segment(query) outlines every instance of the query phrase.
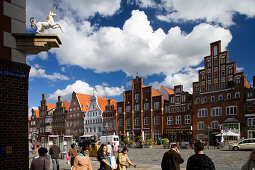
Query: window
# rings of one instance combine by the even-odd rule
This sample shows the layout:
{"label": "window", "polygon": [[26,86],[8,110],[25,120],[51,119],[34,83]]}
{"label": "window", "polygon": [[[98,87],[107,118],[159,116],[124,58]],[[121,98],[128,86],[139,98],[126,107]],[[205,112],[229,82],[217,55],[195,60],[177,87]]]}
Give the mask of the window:
{"label": "window", "polygon": [[173,117],[172,116],[168,116],[167,119],[167,125],[172,125],[173,123]]}
{"label": "window", "polygon": [[144,117],[144,125],[149,125],[150,123],[150,118],[148,117]]}
{"label": "window", "polygon": [[212,89],[211,85],[208,85],[208,91],[211,91]]}
{"label": "window", "polygon": [[79,107],[77,107],[77,110],[79,110]]}
{"label": "window", "polygon": [[131,119],[129,118],[127,119],[126,120],[126,126],[131,126]]}
{"label": "window", "polygon": [[176,93],[180,93],[180,88],[177,88],[176,91]]}
{"label": "window", "polygon": [[144,103],[144,110],[149,110],[149,103]]}
{"label": "window", "polygon": [[231,98],[231,93],[228,93],[227,95],[227,99],[230,100]]}
{"label": "window", "polygon": [[214,90],[218,90],[218,84],[214,84]]}
{"label": "window", "polygon": [[171,102],[173,105],[174,101],[174,96],[172,96],[171,98]]}
{"label": "window", "polygon": [[236,79],[236,83],[237,85],[241,84],[241,80],[240,79]]}
{"label": "window", "polygon": [[198,122],[198,130],[204,130],[204,122]]}
{"label": "window", "polygon": [[211,60],[208,60],[207,63],[207,67],[211,67]]}
{"label": "window", "polygon": [[98,132],[101,132],[101,127],[98,127]]}
{"label": "window", "polygon": [[154,102],[154,109],[159,109],[159,102]]}
{"label": "window", "polygon": [[171,113],[174,113],[175,112],[174,107],[171,107]]}
{"label": "window", "polygon": [[75,102],[73,102],[73,105],[75,105]]}
{"label": "window", "polygon": [[185,124],[190,124],[191,122],[191,116],[189,115],[185,115]]}
{"label": "window", "polygon": [[201,91],[204,92],[205,92],[205,88],[206,87],[202,86]]}
{"label": "window", "polygon": [[182,106],[182,111],[185,112],[185,106]]}
{"label": "window", "polygon": [[73,114],[73,117],[75,117],[75,114]]}
{"label": "window", "polygon": [[218,100],[221,101],[223,100],[223,95],[221,93],[218,97]]}
{"label": "window", "polygon": [[196,98],[196,103],[199,104],[200,102],[200,98]]}
{"label": "window", "polygon": [[126,106],[126,112],[130,112],[131,110],[131,106]]}
{"label": "window", "polygon": [[253,97],[252,92],[248,92],[247,95],[248,98],[252,97],[252,95]]}
{"label": "window", "polygon": [[240,98],[240,92],[235,92],[235,98]]}
{"label": "window", "polygon": [[229,67],[228,74],[233,74],[233,70],[234,69],[230,68]]}
{"label": "window", "polygon": [[221,89],[224,89],[225,87],[225,83],[222,83],[221,85]]}
{"label": "window", "polygon": [[96,132],[96,127],[92,128],[94,129],[94,132]]}
{"label": "window", "polygon": [[70,114],[70,117],[72,117],[72,114]]}
{"label": "window", "polygon": [[199,86],[195,87],[195,91],[198,92],[199,92],[199,87],[197,87]]}
{"label": "window", "polygon": [[225,77],[225,71],[221,71],[221,77]]}
{"label": "window", "polygon": [[229,106],[225,109],[227,110],[226,115],[236,115],[237,113],[237,106]]}
{"label": "window", "polygon": [[76,109],[74,106],[73,110],[75,111]]}
{"label": "window", "polygon": [[211,124],[212,129],[218,129],[218,121],[212,121]]}
{"label": "window", "polygon": [[218,79],[218,73],[216,71],[214,74],[214,79]]}
{"label": "window", "polygon": [[77,117],[79,117],[79,113],[77,113]]}
{"label": "window", "polygon": [[122,113],[122,107],[118,107],[118,113]]}
{"label": "window", "polygon": [[154,141],[156,141],[160,138],[162,137],[161,131],[154,131]]}
{"label": "window", "polygon": [[140,104],[136,104],[135,107],[135,111],[140,111]]}
{"label": "window", "polygon": [[180,112],[180,107],[176,107],[176,112]]}
{"label": "window", "polygon": [[72,108],[68,109],[71,111],[72,111]]}
{"label": "window", "polygon": [[158,116],[155,116],[154,119],[154,124],[157,125],[161,123],[160,118],[162,117]]}
{"label": "window", "polygon": [[248,138],[255,138],[255,130],[248,130]]}
{"label": "window", "polygon": [[180,103],[180,97],[176,97],[176,103]]}
{"label": "window", "polygon": [[140,126],[140,119],[139,118],[135,118],[135,126]]}
{"label": "window", "polygon": [[221,58],[221,64],[225,64],[225,58]]}
{"label": "window", "polygon": [[185,103],[186,101],[186,95],[182,95],[182,103]]}
{"label": "window", "polygon": [[247,121],[247,125],[250,126],[255,126],[255,118],[248,118]]}
{"label": "window", "polygon": [[208,79],[211,80],[211,73],[208,73]]}
{"label": "window", "polygon": [[135,100],[138,100],[139,98],[139,94],[135,94]]}
{"label": "window", "polygon": [[204,97],[203,100],[204,103],[207,103],[207,97]]}
{"label": "window", "polygon": [[201,78],[203,80],[205,80],[205,75],[202,75]]}
{"label": "window", "polygon": [[177,115],[179,116],[176,116],[176,125],[180,125],[181,123],[181,115]]}
{"label": "window", "polygon": [[199,115],[197,116],[202,117],[207,117],[208,115],[208,110],[206,109],[199,109],[198,112]]}
{"label": "window", "polygon": [[124,126],[123,125],[123,119],[119,119],[119,123],[118,121],[120,127]]}
{"label": "window", "polygon": [[218,51],[216,50],[218,50],[217,46],[214,46],[213,50],[213,54],[215,57],[218,53]]}
{"label": "window", "polygon": [[222,108],[220,107],[215,107],[217,108],[212,108],[212,116],[221,116],[222,114]]}
{"label": "window", "polygon": [[218,61],[214,61],[214,66],[217,67],[218,65]]}
{"label": "window", "polygon": [[215,102],[215,96],[211,96],[211,102]]}

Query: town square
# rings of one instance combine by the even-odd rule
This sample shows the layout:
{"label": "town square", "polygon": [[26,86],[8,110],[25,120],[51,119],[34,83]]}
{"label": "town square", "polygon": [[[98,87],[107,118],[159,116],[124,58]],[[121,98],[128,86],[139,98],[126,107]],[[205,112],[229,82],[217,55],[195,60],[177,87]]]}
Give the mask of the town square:
{"label": "town square", "polygon": [[228,170],[233,169],[250,170],[255,169],[255,61],[254,53],[255,37],[255,0],[232,0],[226,1],[212,0],[82,0],[0,0],[0,165],[1,169],[57,170],[61,169],[84,170],[124,170],[128,169],[175,170]]}

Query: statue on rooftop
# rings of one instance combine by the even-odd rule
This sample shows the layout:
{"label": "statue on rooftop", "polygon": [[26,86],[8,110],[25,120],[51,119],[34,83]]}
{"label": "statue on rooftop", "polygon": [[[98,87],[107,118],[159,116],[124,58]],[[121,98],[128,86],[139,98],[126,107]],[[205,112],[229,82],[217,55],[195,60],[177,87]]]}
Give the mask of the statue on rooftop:
{"label": "statue on rooftop", "polygon": [[63,31],[60,25],[61,24],[55,23],[55,22],[53,18],[54,17],[56,18],[57,15],[54,12],[54,11],[56,7],[51,11],[50,11],[48,15],[47,20],[46,22],[37,22],[36,24],[36,20],[32,17],[30,19],[31,24],[31,28],[33,28],[34,24],[36,26],[37,30],[36,32],[39,33],[44,33],[45,28],[46,29],[50,29],[51,28],[53,29],[60,28],[61,31],[63,32]]}

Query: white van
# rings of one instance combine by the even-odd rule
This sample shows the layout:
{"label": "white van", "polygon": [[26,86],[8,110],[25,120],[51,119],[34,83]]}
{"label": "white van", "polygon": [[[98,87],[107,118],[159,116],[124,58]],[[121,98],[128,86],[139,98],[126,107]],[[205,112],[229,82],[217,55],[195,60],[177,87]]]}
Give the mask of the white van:
{"label": "white van", "polygon": [[116,135],[111,135],[107,136],[101,136],[100,139],[100,144],[106,144],[107,145],[108,143],[109,141],[112,146],[113,144],[113,142],[117,145],[119,146],[119,137]]}

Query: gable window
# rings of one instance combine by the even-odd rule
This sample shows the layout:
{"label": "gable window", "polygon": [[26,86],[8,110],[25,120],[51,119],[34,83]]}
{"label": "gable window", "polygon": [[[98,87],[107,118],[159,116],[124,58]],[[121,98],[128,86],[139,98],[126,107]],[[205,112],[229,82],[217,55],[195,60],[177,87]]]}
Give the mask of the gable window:
{"label": "gable window", "polygon": [[139,98],[139,94],[135,94],[135,100],[138,100]]}
{"label": "gable window", "polygon": [[182,106],[182,111],[185,112],[185,106]]}
{"label": "gable window", "polygon": [[221,71],[221,77],[224,77],[225,75],[225,71]]}
{"label": "gable window", "polygon": [[180,103],[180,97],[176,97],[176,103]]}
{"label": "gable window", "polygon": [[247,95],[248,98],[253,97],[253,96],[252,92],[248,92]]}
{"label": "gable window", "polygon": [[140,109],[140,104],[136,104],[135,107],[135,111],[139,111]]}
{"label": "gable window", "polygon": [[206,87],[202,86],[201,91],[204,92],[205,92],[205,88]]}
{"label": "gable window", "polygon": [[221,58],[221,64],[225,64],[225,58]]}
{"label": "gable window", "polygon": [[202,117],[207,117],[208,115],[208,109],[199,109],[198,112],[199,115],[197,116]]}
{"label": "gable window", "polygon": [[208,85],[208,91],[211,91],[212,89],[211,85]]}
{"label": "gable window", "polygon": [[218,65],[218,61],[214,61],[214,66],[217,67]]}
{"label": "gable window", "polygon": [[182,103],[186,102],[186,95],[182,95]]}
{"label": "gable window", "polygon": [[236,83],[237,85],[241,84],[241,80],[240,79],[236,79]]}
{"label": "gable window", "polygon": [[174,96],[172,96],[171,99],[171,104],[175,103],[174,102]]}
{"label": "gable window", "polygon": [[198,92],[199,92],[199,87],[197,87],[199,86],[195,87],[195,91]]}
{"label": "gable window", "polygon": [[118,113],[122,113],[122,107],[119,107],[118,109]]}
{"label": "gable window", "polygon": [[226,107],[226,115],[236,115],[237,113],[237,106],[230,106]]}
{"label": "gable window", "polygon": [[170,112],[170,107],[169,106],[165,106],[165,112],[168,113]]}
{"label": "gable window", "polygon": [[167,119],[167,125],[172,125],[173,123],[173,117],[172,116],[168,116]]}
{"label": "gable window", "polygon": [[176,112],[180,112],[180,107],[176,107]]}
{"label": "gable window", "polygon": [[208,73],[208,78],[210,81],[211,77],[211,73]]}
{"label": "gable window", "polygon": [[129,105],[130,106],[126,106],[126,112],[130,112],[131,110],[131,106]]}
{"label": "gable window", "polygon": [[149,110],[149,103],[144,103],[144,110]]}
{"label": "gable window", "polygon": [[211,67],[211,60],[208,60],[207,63],[207,67]]}
{"label": "gable window", "polygon": [[159,109],[159,107],[160,103],[158,102],[154,102],[154,109]]}
{"label": "gable window", "polygon": [[174,107],[171,107],[171,113],[174,113],[175,112]]}

